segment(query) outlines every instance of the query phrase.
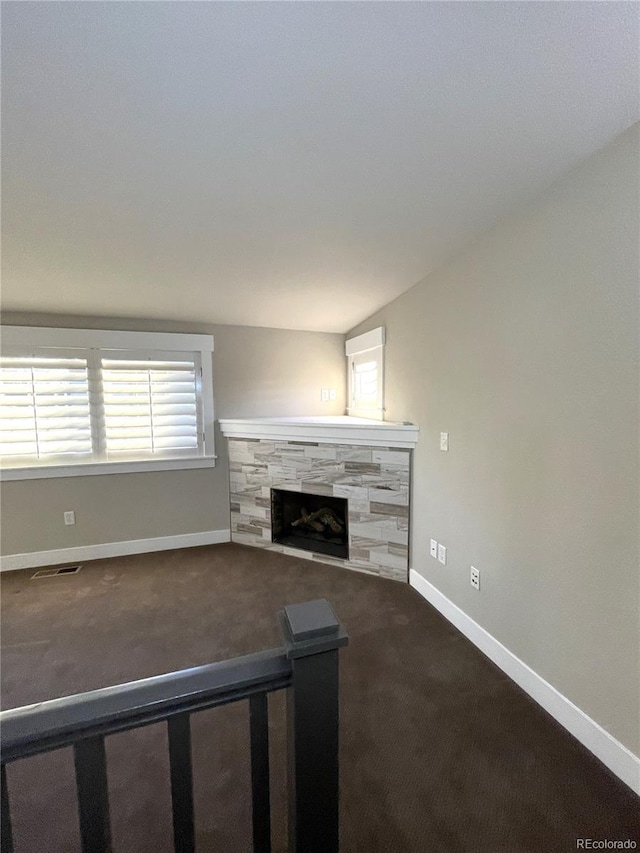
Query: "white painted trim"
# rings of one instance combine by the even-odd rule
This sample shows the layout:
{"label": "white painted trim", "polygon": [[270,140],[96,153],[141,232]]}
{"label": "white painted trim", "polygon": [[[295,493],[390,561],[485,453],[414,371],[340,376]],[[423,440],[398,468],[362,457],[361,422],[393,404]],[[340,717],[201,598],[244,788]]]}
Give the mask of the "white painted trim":
{"label": "white painted trim", "polygon": [[231,542],[231,533],[229,529],[216,530],[144,539],[105,543],[36,552],[0,556],[0,571],[7,571],[81,561],[184,548]]}
{"label": "white painted trim", "polygon": [[345,341],[345,352],[348,357],[357,354],[376,348],[381,347],[385,345],[385,327],[378,327],[370,331],[349,339]]}
{"label": "white painted trim", "polygon": [[88,329],[71,329],[29,326],[11,326],[7,325],[0,328],[1,334],[0,344],[4,347],[17,347],[21,348],[38,347],[88,348],[111,349],[143,349],[188,352],[195,351],[211,353],[214,349],[214,340],[211,335],[195,334]]}
{"label": "white painted trim", "polygon": [[637,794],[640,795],[640,758],[633,753],[490,634],[416,571],[410,569],[410,585],[431,604],[491,660],[570,733]]}
{"label": "white painted trim", "polygon": [[292,441],[308,441],[312,442],[402,448],[414,448],[418,440],[419,427],[413,424],[403,424],[344,416],[321,418],[279,418],[223,419],[219,421],[223,434],[228,437],[241,438]]}
{"label": "white painted trim", "polygon": [[202,426],[204,434],[204,449],[205,457],[213,457],[215,460],[215,421],[214,404],[212,358],[210,357],[204,358],[201,353],[200,359],[201,375],[200,379],[199,396],[201,401],[203,422]]}
{"label": "white painted trim", "polygon": [[198,457],[168,458],[164,459],[112,462],[83,463],[75,465],[45,466],[35,466],[20,468],[5,468],[0,470],[0,481],[9,481],[36,479],[61,478],[80,476],[104,475],[158,471],[194,469],[198,468],[215,467],[216,456],[204,456]]}

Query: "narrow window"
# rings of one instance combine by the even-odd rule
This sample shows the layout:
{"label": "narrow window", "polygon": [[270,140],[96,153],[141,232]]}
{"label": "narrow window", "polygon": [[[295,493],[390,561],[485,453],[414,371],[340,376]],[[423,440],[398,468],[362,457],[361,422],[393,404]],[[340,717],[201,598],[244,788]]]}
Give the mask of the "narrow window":
{"label": "narrow window", "polygon": [[385,332],[383,326],[346,341],[346,352],[348,360],[349,386],[349,401],[348,412],[350,416],[362,417],[382,420],[384,416],[384,354]]}

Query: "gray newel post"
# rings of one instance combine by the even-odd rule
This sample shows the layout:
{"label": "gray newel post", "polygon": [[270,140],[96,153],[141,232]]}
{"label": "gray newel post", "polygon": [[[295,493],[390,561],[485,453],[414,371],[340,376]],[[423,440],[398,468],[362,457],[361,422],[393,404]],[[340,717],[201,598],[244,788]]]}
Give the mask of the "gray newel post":
{"label": "gray newel post", "polygon": [[292,661],[292,686],[288,693],[287,719],[288,741],[289,827],[289,853],[339,853],[339,765],[338,746],[339,712],[338,649],[348,643],[348,636],[338,621],[330,604],[324,598],[310,602],[287,606],[279,615],[287,656]]}

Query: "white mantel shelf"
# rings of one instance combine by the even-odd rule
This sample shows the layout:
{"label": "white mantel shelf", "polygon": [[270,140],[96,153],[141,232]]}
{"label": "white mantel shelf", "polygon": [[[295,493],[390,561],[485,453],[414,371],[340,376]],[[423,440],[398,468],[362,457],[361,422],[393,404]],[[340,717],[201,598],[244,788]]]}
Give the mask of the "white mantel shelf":
{"label": "white mantel shelf", "polygon": [[390,447],[413,449],[417,443],[419,427],[413,424],[388,422],[345,416],[323,416],[318,417],[289,417],[273,418],[223,419],[219,421],[222,432],[226,437],[235,438],[277,440]]}

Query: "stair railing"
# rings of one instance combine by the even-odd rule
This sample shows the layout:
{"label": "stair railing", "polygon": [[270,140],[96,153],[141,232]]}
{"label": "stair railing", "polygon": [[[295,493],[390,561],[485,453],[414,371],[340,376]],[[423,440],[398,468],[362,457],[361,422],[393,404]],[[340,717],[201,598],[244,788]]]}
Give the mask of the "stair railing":
{"label": "stair railing", "polygon": [[82,853],[111,853],[111,841],[105,736],[162,721],[167,722],[174,847],[175,853],[195,853],[195,834],[190,722],[191,713],[245,699],[249,701],[253,843],[254,853],[271,853],[271,836],[267,694],[278,690],[287,689],[287,734],[289,806],[289,853],[339,853],[338,651],[349,639],[326,599],[287,606],[278,614],[284,647],[5,711],[0,714],[1,808],[1,853],[14,853],[6,765],[31,755],[73,746]]}

